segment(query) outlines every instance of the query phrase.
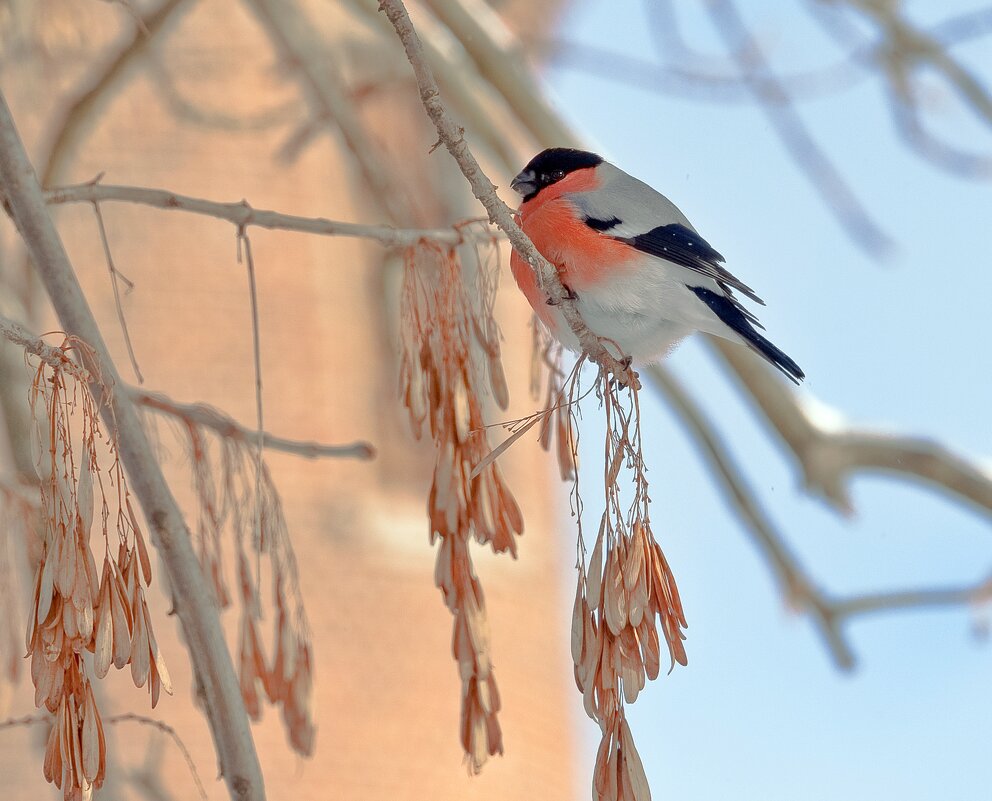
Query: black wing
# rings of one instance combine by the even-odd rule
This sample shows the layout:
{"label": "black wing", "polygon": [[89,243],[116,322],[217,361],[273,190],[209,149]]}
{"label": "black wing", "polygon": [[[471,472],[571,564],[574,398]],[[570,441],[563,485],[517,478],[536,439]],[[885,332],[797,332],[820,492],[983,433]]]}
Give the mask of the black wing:
{"label": "black wing", "polygon": [[721,265],[725,261],[721,254],[714,249],[701,237],[690,229],[680,224],[671,224],[656,227],[643,234],[620,240],[643,252],[661,258],[692,270],[715,280],[725,291],[729,288],[738,290],[747,297],[764,306],[764,303],[753,290],[734,276]]}

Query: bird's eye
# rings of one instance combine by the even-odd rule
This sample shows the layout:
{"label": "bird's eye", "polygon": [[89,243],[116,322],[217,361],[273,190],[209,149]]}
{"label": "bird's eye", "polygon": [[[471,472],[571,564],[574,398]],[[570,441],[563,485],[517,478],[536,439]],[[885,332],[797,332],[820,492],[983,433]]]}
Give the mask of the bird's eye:
{"label": "bird's eye", "polygon": [[562,170],[555,170],[551,175],[551,181],[556,182],[562,180],[565,176],[565,172]]}

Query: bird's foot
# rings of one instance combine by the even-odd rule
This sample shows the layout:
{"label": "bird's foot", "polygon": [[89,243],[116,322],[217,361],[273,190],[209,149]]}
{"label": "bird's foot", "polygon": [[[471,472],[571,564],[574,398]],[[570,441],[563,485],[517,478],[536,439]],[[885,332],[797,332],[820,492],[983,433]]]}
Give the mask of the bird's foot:
{"label": "bird's foot", "polygon": [[[563,288],[565,291],[564,299],[571,301],[577,300],[578,296],[569,286],[562,284]],[[546,302],[548,306],[555,306],[560,305],[560,301],[548,298]]]}

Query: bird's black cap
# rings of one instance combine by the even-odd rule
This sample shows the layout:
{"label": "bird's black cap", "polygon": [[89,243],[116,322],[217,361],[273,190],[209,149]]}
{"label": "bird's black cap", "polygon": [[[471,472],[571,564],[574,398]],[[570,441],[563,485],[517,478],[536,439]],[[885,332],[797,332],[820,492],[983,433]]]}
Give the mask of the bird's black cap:
{"label": "bird's black cap", "polygon": [[605,160],[597,154],[591,152],[568,148],[549,148],[536,155],[513,181],[510,186],[523,196],[524,202],[532,199],[545,187],[555,183],[576,170],[598,166]]}

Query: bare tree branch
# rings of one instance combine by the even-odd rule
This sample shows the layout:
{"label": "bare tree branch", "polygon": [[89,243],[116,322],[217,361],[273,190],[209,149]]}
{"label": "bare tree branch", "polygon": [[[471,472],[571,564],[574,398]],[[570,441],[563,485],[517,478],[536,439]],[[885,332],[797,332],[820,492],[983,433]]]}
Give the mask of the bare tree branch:
{"label": "bare tree branch", "polygon": [[53,367],[69,373],[85,384],[93,383],[94,379],[89,372],[67,357],[64,351],[49,345],[29,332],[20,324],[0,314],[0,335],[13,343],[21,346],[25,351],[38,357]]}
{"label": "bare tree branch", "polygon": [[967,586],[859,594],[844,598],[832,598],[814,582],[761,505],[754,490],[748,484],[726,445],[698,405],[669,371],[655,364],[648,371],[697,443],[711,470],[762,556],[768,563],[789,605],[810,615],[836,665],[845,670],[855,667],[855,656],[842,631],[843,623],[857,616],[887,610],[957,606],[985,602],[992,598],[992,576]]}
{"label": "bare tree branch", "polygon": [[299,77],[317,118],[332,121],[338,127],[345,144],[357,161],[366,185],[394,224],[413,219],[412,205],[405,189],[391,177],[382,147],[376,146],[374,137],[359,116],[338,74],[328,66],[324,44],[316,29],[300,7],[290,0],[247,0],[247,4],[269,35],[277,51]]}
{"label": "bare tree branch", "polygon": [[[619,50],[577,41],[537,37],[529,41],[547,52],[556,64],[579,69],[651,92],[672,95],[691,101],[724,104],[754,101],[754,94],[738,72],[731,72],[715,57],[693,50],[681,35],[670,2],[647,0],[643,5],[651,23],[650,30],[655,37],[660,61],[641,58]],[[848,90],[878,75],[877,65],[889,56],[892,46],[887,40],[868,40],[847,30],[836,31],[837,16],[817,2],[808,6],[822,28],[835,39],[843,52],[838,60],[814,68],[778,73],[776,78],[791,100],[808,100]],[[946,48],[992,33],[992,8],[982,8],[950,17],[928,29],[928,34]]]}
{"label": "bare tree branch", "polygon": [[466,49],[477,67],[481,76],[497,89],[537,141],[543,147],[558,146],[578,139],[560,117],[541,113],[541,107],[532,103],[531,99],[540,93],[532,74],[525,63],[523,49],[496,12],[482,0],[427,0],[427,4],[438,18],[451,30]]}
{"label": "bare tree branch", "polygon": [[159,94],[174,116],[191,124],[214,130],[242,133],[263,131],[284,125],[300,116],[301,104],[297,97],[270,108],[249,114],[238,115],[215,109],[202,107],[182,94],[171,73],[168,64],[161,58],[153,57],[148,60],[147,71]]}
{"label": "bare tree branch", "polygon": [[[436,23],[425,33],[422,43],[429,63],[435,68],[438,81],[451,108],[456,110],[465,122],[465,126],[507,173],[515,172],[519,167],[520,155],[513,146],[511,136],[506,135],[507,117],[516,115],[515,109],[505,104],[481,77],[458,39],[445,27]],[[394,29],[379,11],[377,0],[346,0],[362,19],[384,34],[386,42],[393,42]],[[406,60],[400,55],[404,74],[408,74]],[[392,49],[387,46],[387,52],[392,53]]]}
{"label": "bare tree branch", "polygon": [[[257,439],[257,431],[244,426],[225,413],[203,403],[180,403],[163,394],[132,387],[128,390],[136,403],[165,415],[179,418],[191,424],[213,430],[222,437],[252,443]],[[311,459],[324,458],[353,458],[361,460],[369,460],[375,457],[375,449],[369,442],[360,441],[344,445],[332,445],[311,441],[302,441],[277,436],[263,431],[263,444],[265,448],[288,453]]]}
{"label": "bare tree branch", "polygon": [[[961,96],[979,118],[988,126],[992,126],[992,96],[984,84],[950,54],[939,39],[916,27],[902,15],[903,10],[900,5],[876,0],[842,0],[845,4],[858,11],[878,27],[889,42],[888,65],[897,70],[904,70],[920,64],[926,65],[941,75]],[[973,26],[983,18],[969,15],[963,23]]]}
{"label": "bare tree branch", "polygon": [[[255,227],[315,234],[325,236],[339,236],[372,239],[387,247],[407,247],[425,240],[448,245],[457,245],[474,236],[473,230],[465,226],[437,229],[402,229],[387,225],[366,225],[286,214],[264,209],[255,209],[245,201],[225,203],[186,196],[168,190],[128,186],[105,185],[92,182],[84,184],[57,188],[45,192],[46,202],[53,204],[112,201],[138,204],[169,210],[176,210],[208,216],[228,221],[240,228]],[[488,230],[478,233],[480,238],[491,238],[494,234]]]}
{"label": "bare tree branch", "polygon": [[54,128],[54,134],[46,156],[38,160],[42,186],[47,187],[59,178],[72,151],[78,145],[93,117],[102,107],[104,101],[120,88],[127,76],[129,68],[147,51],[158,35],[183,7],[190,4],[190,0],[163,0],[152,11],[137,21],[133,34],[121,47],[110,54],[106,62],[84,81],[85,88],[79,89],[76,97],[65,109],[61,118]]}
{"label": "bare tree branch", "polygon": [[[556,38],[534,40],[548,50],[551,59],[557,65],[581,70],[650,92],[669,95],[696,102],[725,104],[754,102],[753,93],[742,80],[740,75],[688,67],[679,63],[664,63],[632,55],[613,47],[607,48],[587,43]],[[831,65],[778,77],[791,97],[806,100],[844,91],[868,79],[871,75],[852,60],[846,59]]]}
{"label": "bare tree branch", "polygon": [[[843,0],[826,3],[816,0],[807,6],[822,28],[843,47],[851,47],[850,42],[857,42],[856,48],[865,47],[863,34],[839,11],[845,5],[854,9],[878,28],[881,38],[868,42],[865,59],[888,84],[887,99],[895,130],[909,148],[938,168],[967,179],[989,179],[992,175],[992,157],[962,149],[943,141],[929,132],[921,120],[923,104],[913,76],[923,67],[932,67],[987,125],[992,125],[988,113],[992,100],[986,88],[955,60],[951,52],[952,46],[990,34],[992,30],[992,8],[972,10],[947,18],[927,29],[918,29],[900,16],[904,11],[904,7],[860,0]],[[977,94],[977,105],[968,98]],[[934,58],[942,62],[942,66],[934,63]]]}
{"label": "bare tree branch", "polygon": [[738,62],[743,78],[753,91],[762,110],[797,165],[826,202],[832,213],[857,243],[871,253],[880,253],[889,250],[892,244],[888,236],[883,232],[809,132],[805,124],[792,104],[788,94],[768,65],[760,48],[751,36],[733,0],[712,0],[707,6],[728,50]]}
{"label": "bare tree branch", "polygon": [[855,661],[854,654],[839,629],[836,618],[828,612],[828,604],[761,506],[751,487],[747,485],[739,466],[735,464],[729,451],[699,407],[670,372],[654,364],[648,371],[697,442],[714,474],[754,542],[771,568],[787,601],[796,607],[810,614],[836,664],[843,669],[851,669]]}
{"label": "bare tree branch", "polygon": [[506,234],[515,250],[535,269],[539,283],[551,303],[557,306],[577,338],[585,354],[622,383],[637,386],[636,374],[611,354],[597,336],[588,329],[578,312],[574,302],[563,286],[555,268],[544,258],[515,222],[511,211],[496,194],[496,188],[482,170],[465,141],[463,131],[448,116],[440,99],[440,92],[430,67],[425,60],[423,47],[401,0],[381,0],[380,6],[396,30],[416,75],[422,102],[442,141],[471,185],[473,193],[486,209],[490,220]]}
{"label": "bare tree branch", "polygon": [[264,784],[240,688],[225,641],[214,601],[190,542],[189,531],[154,456],[136,409],[128,396],[79,285],[61,241],[46,208],[42,192],[18,134],[5,99],[0,94],[0,180],[6,204],[65,330],[90,345],[95,363],[83,365],[102,381],[90,385],[95,398],[100,399],[106,426],[116,434],[122,460],[135,493],[140,502],[169,575],[175,608],[181,621],[218,754],[219,763],[233,800],[254,801],[265,798]]}
{"label": "bare tree branch", "polygon": [[940,444],[924,438],[881,434],[874,431],[849,428],[829,428],[816,421],[809,410],[811,404],[802,402],[797,394],[773,377],[763,364],[744,349],[722,340],[710,337],[710,342],[730,367],[799,463],[808,489],[822,496],[846,515],[854,511],[847,485],[849,478],[858,472],[882,472],[914,478],[970,503],[986,514],[992,513],[992,474]]}
{"label": "bare tree branch", "polygon": [[[190,424],[211,429],[222,437],[252,443],[257,439],[257,431],[243,426],[227,414],[204,403],[180,403],[163,394],[136,387],[126,388],[134,402],[164,415],[178,418]],[[85,384],[91,384],[94,380],[89,372],[67,357],[63,350],[48,345],[16,322],[0,314],[0,335],[56,368],[66,371]],[[324,458],[353,458],[366,461],[375,457],[375,448],[369,443],[360,441],[344,445],[332,445],[311,441],[295,440],[263,432],[263,445],[268,449],[289,453],[311,459]]]}

